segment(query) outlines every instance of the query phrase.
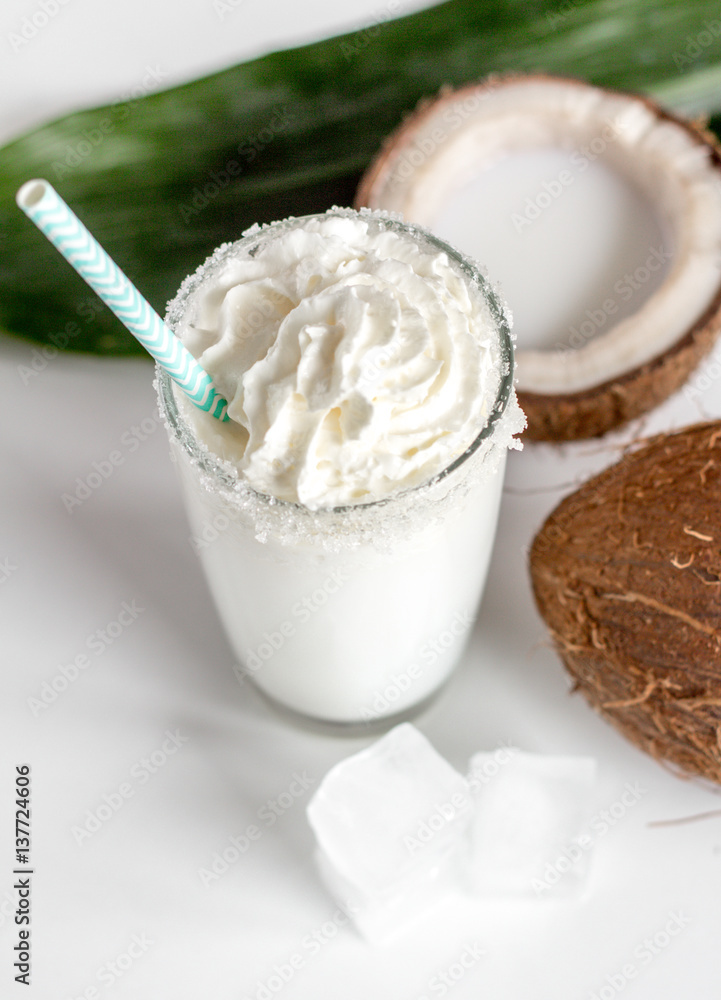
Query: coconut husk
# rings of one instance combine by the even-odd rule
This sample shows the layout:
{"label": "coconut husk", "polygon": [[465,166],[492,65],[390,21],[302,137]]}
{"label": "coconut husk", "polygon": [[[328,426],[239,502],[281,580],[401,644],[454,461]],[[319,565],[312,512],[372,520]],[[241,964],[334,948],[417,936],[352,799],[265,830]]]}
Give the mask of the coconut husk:
{"label": "coconut husk", "polygon": [[575,683],[593,707],[637,746],[685,773],[721,782],[721,420],[654,437],[563,500],[548,518],[534,540],[530,554],[530,572],[537,605],[550,630],[556,648]]}

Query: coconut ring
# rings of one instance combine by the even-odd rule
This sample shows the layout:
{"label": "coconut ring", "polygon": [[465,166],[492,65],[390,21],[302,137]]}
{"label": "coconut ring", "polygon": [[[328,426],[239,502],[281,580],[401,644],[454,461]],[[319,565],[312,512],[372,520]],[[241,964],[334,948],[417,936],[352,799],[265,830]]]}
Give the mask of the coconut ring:
{"label": "coconut ring", "polygon": [[566,440],[598,436],[651,409],[679,389],[712,346],[721,327],[721,155],[715,138],[700,126],[669,113],[647,97],[599,88],[575,79],[538,75],[495,77],[457,91],[444,90],[435,100],[425,100],[390,137],[360,182],[355,205],[400,212],[406,220],[431,228],[440,209],[462,185],[507,154],[552,147],[577,148],[596,139],[611,127],[617,130],[607,152],[608,162],[650,198],[671,233],[674,252],[663,281],[633,313],[576,349],[566,350],[517,350],[518,398],[528,417],[527,437],[539,440]]}

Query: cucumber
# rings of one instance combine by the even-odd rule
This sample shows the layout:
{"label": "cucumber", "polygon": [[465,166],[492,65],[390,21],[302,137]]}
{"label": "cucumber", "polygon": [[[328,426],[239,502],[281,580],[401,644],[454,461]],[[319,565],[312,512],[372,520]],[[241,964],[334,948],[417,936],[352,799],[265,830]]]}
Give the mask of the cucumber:
{"label": "cucumber", "polygon": [[435,93],[443,84],[462,85],[492,72],[537,70],[579,76],[601,85],[648,92],[685,112],[721,112],[721,22],[717,0],[569,0],[452,0],[439,6],[337,38],[264,57],[136,101],[76,113],[37,129],[4,147],[0,153],[0,328],[9,333],[66,349],[117,355],[146,353],[16,207],[13,195],[30,177],[46,177],[159,312],[184,278],[220,243],[237,238],[252,223],[325,210],[333,204],[351,204],[360,175],[385,138],[420,98]]}

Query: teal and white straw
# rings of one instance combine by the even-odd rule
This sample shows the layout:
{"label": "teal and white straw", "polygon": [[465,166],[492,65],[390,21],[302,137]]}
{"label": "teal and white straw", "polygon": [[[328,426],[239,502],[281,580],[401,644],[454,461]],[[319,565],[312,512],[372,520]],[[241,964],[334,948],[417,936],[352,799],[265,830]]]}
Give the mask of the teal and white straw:
{"label": "teal and white straw", "polygon": [[24,184],[16,194],[17,204],[136,338],[159,363],[197,406],[222,421],[228,421],[228,401],[217,392],[210,377],[119,268],[48,182],[41,179],[33,179]]}

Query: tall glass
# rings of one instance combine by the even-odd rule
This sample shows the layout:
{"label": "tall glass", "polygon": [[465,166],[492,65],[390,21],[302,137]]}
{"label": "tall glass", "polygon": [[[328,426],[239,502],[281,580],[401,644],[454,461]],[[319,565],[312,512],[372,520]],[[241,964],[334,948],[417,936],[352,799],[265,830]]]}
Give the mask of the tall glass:
{"label": "tall glass", "polygon": [[[379,501],[315,510],[256,492],[198,439],[184,417],[172,382],[160,368],[157,373],[160,403],[177,463],[192,534],[219,615],[238,661],[235,670],[241,680],[249,679],[274,702],[306,717],[333,723],[393,723],[417,710],[441,687],[460,658],[475,619],[492,551],[507,450],[522,421],[513,390],[512,344],[505,312],[492,287],[473,262],[432,235],[389,218],[381,223],[413,235],[422,250],[446,253],[457,271],[483,299],[497,333],[501,365],[487,422],[463,454],[427,482]],[[186,281],[168,313],[169,324],[177,326],[198,287],[232,255],[255,253],[260,242],[304,221],[297,218],[247,235],[214,256],[202,273]]]}

